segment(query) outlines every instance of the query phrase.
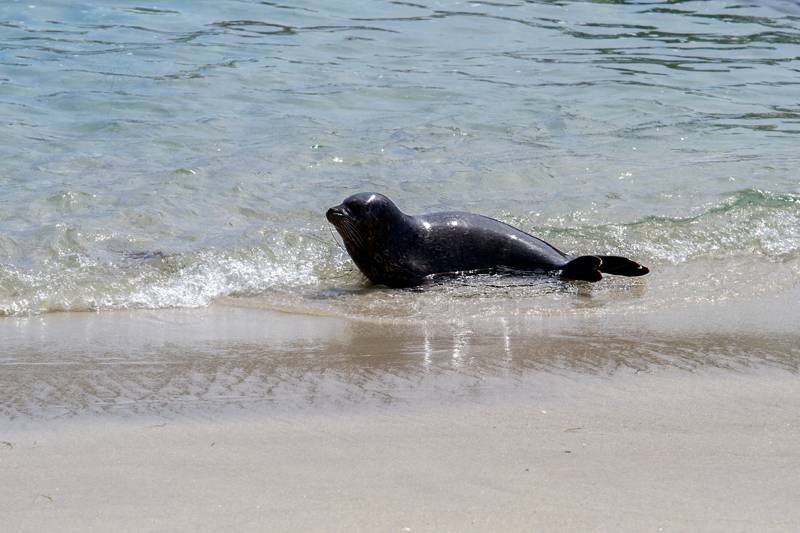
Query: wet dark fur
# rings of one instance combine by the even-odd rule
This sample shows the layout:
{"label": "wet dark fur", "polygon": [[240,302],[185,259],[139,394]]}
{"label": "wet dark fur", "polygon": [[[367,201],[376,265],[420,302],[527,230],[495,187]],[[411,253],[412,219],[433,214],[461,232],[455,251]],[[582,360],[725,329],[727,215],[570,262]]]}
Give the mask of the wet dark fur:
{"label": "wet dark fur", "polygon": [[421,284],[427,277],[439,274],[484,272],[508,270],[530,273],[558,272],[563,278],[598,282],[604,273],[626,276],[640,276],[650,272],[647,268],[624,257],[597,255],[569,256],[544,241],[497,220],[480,215],[462,212],[435,213],[417,216],[409,216],[400,211],[390,199],[378,193],[358,193],[345,199],[343,203],[328,210],[326,216],[343,238],[347,251],[357,266],[372,282],[393,287],[408,287]]}

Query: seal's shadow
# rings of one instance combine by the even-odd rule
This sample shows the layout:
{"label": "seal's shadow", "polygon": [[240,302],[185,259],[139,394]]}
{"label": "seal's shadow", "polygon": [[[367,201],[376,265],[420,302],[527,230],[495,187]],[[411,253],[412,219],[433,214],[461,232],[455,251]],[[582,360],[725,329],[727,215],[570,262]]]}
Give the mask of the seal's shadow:
{"label": "seal's shadow", "polygon": [[593,286],[589,283],[564,280],[553,275],[524,273],[508,271],[504,272],[447,274],[431,276],[418,286],[406,288],[391,288],[384,285],[375,284],[366,279],[362,279],[359,286],[341,287],[326,287],[306,293],[306,300],[331,300],[380,294],[410,295],[417,294],[441,294],[453,297],[482,296],[487,298],[512,296],[531,297],[555,294],[572,294],[590,296]]}

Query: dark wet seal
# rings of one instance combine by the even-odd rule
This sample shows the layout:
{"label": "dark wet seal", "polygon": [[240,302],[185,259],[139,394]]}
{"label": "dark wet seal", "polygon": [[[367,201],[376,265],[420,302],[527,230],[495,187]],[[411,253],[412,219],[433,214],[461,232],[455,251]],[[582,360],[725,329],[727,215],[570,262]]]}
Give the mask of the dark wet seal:
{"label": "dark wet seal", "polygon": [[602,273],[625,276],[642,276],[649,272],[648,268],[624,257],[604,255],[571,256],[560,251],[546,242],[500,221],[481,215],[463,212],[449,212],[412,216],[405,214],[386,196],[376,193],[358,193],[347,198],[339,205],[328,209],[326,216],[342,237],[347,251],[361,272],[374,283],[395,287],[411,287],[419,285],[434,276],[496,272],[512,272],[521,274],[544,273],[558,273],[562,278],[594,282],[602,279]]}

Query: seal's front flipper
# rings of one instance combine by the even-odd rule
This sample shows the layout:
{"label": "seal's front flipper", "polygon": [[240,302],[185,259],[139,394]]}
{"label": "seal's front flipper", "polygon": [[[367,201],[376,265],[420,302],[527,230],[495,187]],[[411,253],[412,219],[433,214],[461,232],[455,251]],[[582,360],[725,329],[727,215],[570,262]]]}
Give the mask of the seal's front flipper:
{"label": "seal's front flipper", "polygon": [[568,279],[595,282],[602,279],[601,268],[603,262],[598,256],[580,256],[568,262],[561,270],[561,277]]}
{"label": "seal's front flipper", "polygon": [[616,256],[598,256],[602,262],[600,269],[601,272],[611,274],[625,276],[641,276],[649,273],[649,269],[646,267],[627,258]]}

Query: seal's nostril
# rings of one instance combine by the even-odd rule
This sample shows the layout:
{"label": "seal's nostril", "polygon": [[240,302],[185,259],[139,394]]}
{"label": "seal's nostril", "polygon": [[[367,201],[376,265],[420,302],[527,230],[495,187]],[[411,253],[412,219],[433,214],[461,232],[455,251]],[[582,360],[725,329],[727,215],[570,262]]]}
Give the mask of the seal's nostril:
{"label": "seal's nostril", "polygon": [[327,210],[326,217],[328,221],[333,222],[336,218],[340,218],[346,216],[346,214],[341,206],[336,206]]}

